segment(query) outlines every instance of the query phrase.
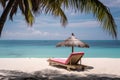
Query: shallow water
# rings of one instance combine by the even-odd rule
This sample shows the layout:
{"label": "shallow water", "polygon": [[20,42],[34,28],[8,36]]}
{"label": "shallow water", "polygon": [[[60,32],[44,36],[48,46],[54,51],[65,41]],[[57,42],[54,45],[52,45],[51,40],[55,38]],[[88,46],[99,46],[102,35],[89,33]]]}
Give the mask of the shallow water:
{"label": "shallow water", "polygon": [[[0,40],[0,58],[27,58],[25,57],[34,58],[43,58],[48,57],[46,58],[53,57],[68,57],[68,56],[71,52],[71,47],[62,47],[56,48],[56,44],[62,40]],[[84,42],[88,43],[90,46],[90,48],[81,48],[75,47],[75,51],[78,52],[83,52],[85,53],[84,57],[88,57],[101,58],[120,58],[120,40],[81,40]]]}

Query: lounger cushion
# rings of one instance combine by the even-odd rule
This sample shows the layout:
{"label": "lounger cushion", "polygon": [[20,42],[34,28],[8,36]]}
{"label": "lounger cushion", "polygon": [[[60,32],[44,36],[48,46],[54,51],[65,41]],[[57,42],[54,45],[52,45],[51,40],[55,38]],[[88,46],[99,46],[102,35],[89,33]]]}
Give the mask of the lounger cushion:
{"label": "lounger cushion", "polygon": [[66,63],[66,59],[57,58],[48,59],[50,60],[50,61],[59,63],[64,64]]}
{"label": "lounger cushion", "polygon": [[55,62],[63,64],[67,64],[71,61],[69,60],[74,56],[78,55],[83,56],[85,54],[82,52],[75,52],[71,53],[69,57],[67,59],[59,58],[53,58],[48,60],[54,62]]}

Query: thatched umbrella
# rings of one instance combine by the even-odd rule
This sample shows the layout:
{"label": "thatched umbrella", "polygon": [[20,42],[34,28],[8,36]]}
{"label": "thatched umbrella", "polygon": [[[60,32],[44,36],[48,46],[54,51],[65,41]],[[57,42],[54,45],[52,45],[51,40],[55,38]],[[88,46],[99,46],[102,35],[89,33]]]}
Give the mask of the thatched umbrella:
{"label": "thatched umbrella", "polygon": [[89,48],[89,45],[77,39],[73,33],[72,32],[72,36],[65,40],[66,41],[60,42],[55,46],[58,47],[64,46],[71,47],[72,47],[72,52],[74,52],[74,47],[80,47],[85,48],[83,47],[88,48]]}

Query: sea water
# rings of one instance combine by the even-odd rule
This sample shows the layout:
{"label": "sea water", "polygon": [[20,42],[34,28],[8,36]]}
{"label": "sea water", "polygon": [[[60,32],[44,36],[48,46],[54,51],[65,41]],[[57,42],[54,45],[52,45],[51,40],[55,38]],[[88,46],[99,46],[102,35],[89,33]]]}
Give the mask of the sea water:
{"label": "sea water", "polygon": [[[71,47],[56,47],[56,45],[57,43],[63,41],[61,40],[0,40],[0,58],[43,58],[60,57],[64,58],[68,57],[72,50],[71,51]],[[83,48],[75,47],[74,50],[76,52],[83,52],[85,53],[84,57],[91,58],[120,58],[120,40],[82,40],[82,41],[87,43],[88,45],[89,43],[90,48]]]}

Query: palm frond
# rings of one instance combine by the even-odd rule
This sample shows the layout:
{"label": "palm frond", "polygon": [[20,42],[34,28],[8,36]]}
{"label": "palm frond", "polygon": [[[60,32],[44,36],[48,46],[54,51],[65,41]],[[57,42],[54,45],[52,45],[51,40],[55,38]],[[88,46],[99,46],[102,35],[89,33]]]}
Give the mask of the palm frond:
{"label": "palm frond", "polygon": [[12,7],[9,18],[11,19],[9,20],[13,20],[13,15],[16,14],[18,6],[18,2],[19,1],[15,0],[14,5]]}
{"label": "palm frond", "polygon": [[0,0],[1,5],[2,3],[3,8],[5,8],[6,4],[6,2],[9,0]]}
{"label": "palm frond", "polygon": [[19,2],[19,7],[22,12],[22,14],[25,14],[25,8],[24,1],[22,0],[17,0],[19,1],[18,4]]}
{"label": "palm frond", "polygon": [[110,8],[108,8],[98,0],[69,0],[69,4],[70,6],[68,7],[72,8],[75,12],[77,11],[78,12],[93,13],[93,15],[97,18],[98,22],[99,20],[101,24],[104,30],[105,30],[111,35],[112,35],[113,38],[117,38],[116,24],[115,23],[114,18],[113,18],[109,9]]}
{"label": "palm frond", "polygon": [[[64,10],[68,9],[67,10],[71,9],[75,12],[82,12],[89,13],[93,13],[94,17],[98,18],[97,19],[101,24],[103,29],[109,33],[109,34],[113,36],[113,38],[117,38],[117,27],[114,20],[113,16],[112,16],[110,11],[109,8],[108,8],[98,0],[0,0],[1,5],[4,7],[4,10],[0,18],[0,34],[1,32],[5,22],[8,15],[9,14],[11,20],[13,20],[13,15],[17,12],[18,6],[21,11],[23,15],[24,17],[25,15],[25,19],[28,24],[32,25],[34,21],[34,14],[41,12],[45,12],[45,14],[51,14],[51,15],[56,17],[60,17],[60,21],[64,27],[67,23],[67,21],[68,21],[66,16],[63,10],[64,8]],[[10,8],[8,7],[9,5],[10,7]]]}
{"label": "palm frond", "polygon": [[[117,37],[117,33],[116,28],[117,28],[113,17],[112,16],[110,11],[109,8],[108,8],[101,3],[102,2],[95,0],[97,1],[93,1],[91,0],[91,5],[89,6],[92,6],[91,8],[92,11],[95,16],[98,20],[99,21],[100,21],[103,26],[103,30],[104,29],[109,32],[109,34],[116,38]],[[93,7],[92,5],[93,5],[95,6]]]}
{"label": "palm frond", "polygon": [[34,18],[31,11],[29,1],[28,0],[24,0],[25,8],[25,18],[28,24],[32,25],[33,24]]}
{"label": "palm frond", "polygon": [[32,9],[35,14],[39,12],[40,2],[42,0],[31,0],[32,5]]}
{"label": "palm frond", "polygon": [[1,13],[0,22],[0,36],[1,34],[1,33],[3,29],[4,24],[7,19],[7,17],[13,5],[15,0],[9,0],[9,1],[2,14]]}
{"label": "palm frond", "polygon": [[43,3],[42,3],[40,8],[42,8],[40,9],[45,11],[45,14],[50,14],[56,17],[60,16],[58,17],[60,17],[60,21],[64,27],[67,23],[67,18],[64,12],[61,7],[62,3],[58,0],[48,0],[46,1],[44,0]]}

